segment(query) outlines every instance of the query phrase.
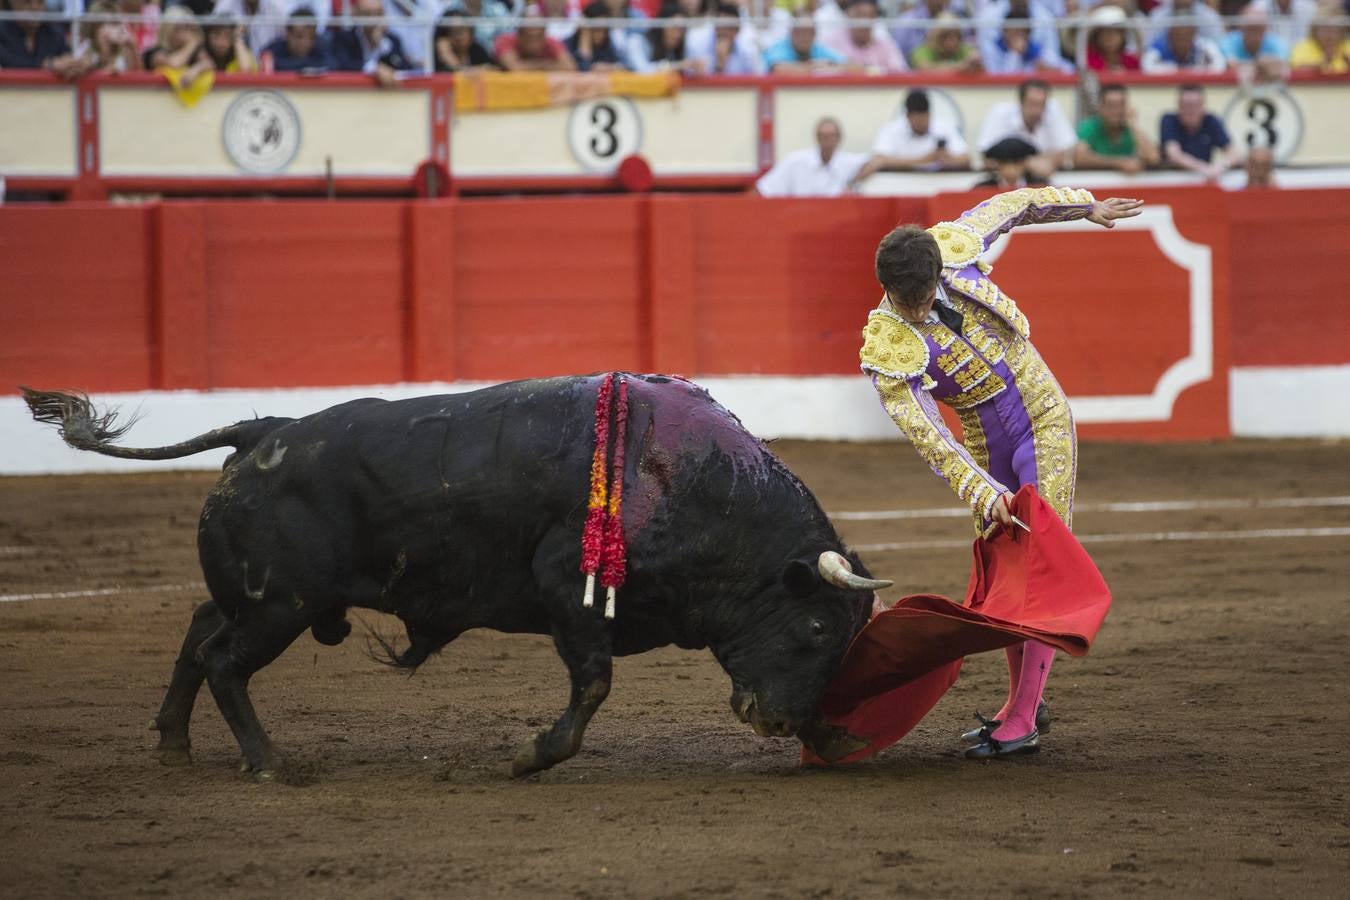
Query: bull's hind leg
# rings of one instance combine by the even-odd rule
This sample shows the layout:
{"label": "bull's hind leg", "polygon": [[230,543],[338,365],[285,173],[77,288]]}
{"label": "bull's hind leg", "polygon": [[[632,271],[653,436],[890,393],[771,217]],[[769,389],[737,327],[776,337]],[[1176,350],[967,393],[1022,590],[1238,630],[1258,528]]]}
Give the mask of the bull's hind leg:
{"label": "bull's hind leg", "polygon": [[209,641],[203,656],[207,683],[222,714],[239,744],[243,755],[242,768],[261,778],[274,777],[281,767],[282,759],[258,719],[248,693],[248,684],[251,676],[277,658],[311,623],[309,617],[280,601],[266,601],[241,608],[238,623],[227,623],[218,638]]}
{"label": "bull's hind leg", "polygon": [[186,765],[191,763],[189,732],[189,724],[196,698],[207,673],[198,656],[198,650],[225,624],[225,619],[213,601],[207,601],[196,608],[176,662],[169,687],[153,726],[161,734],[155,754],[164,765]]}
{"label": "bull's hind leg", "polygon": [[612,674],[611,643],[607,625],[596,610],[584,610],[574,596],[567,597],[575,606],[565,608],[569,614],[552,626],[555,645],[569,672],[571,683],[570,703],[563,714],[551,727],[539,732],[518,751],[512,767],[513,776],[520,777],[548,768],[575,755],[580,748],[586,726],[609,693]]}

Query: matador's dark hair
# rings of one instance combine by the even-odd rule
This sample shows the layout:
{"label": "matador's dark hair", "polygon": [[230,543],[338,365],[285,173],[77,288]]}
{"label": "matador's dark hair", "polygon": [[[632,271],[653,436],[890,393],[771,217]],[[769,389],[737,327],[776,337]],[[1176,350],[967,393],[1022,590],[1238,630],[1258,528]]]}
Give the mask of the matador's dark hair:
{"label": "matador's dark hair", "polygon": [[942,265],[940,250],[934,237],[919,226],[907,225],[892,230],[881,241],[877,250],[875,262],[876,277],[895,303],[910,307],[920,307],[926,302],[937,281]]}

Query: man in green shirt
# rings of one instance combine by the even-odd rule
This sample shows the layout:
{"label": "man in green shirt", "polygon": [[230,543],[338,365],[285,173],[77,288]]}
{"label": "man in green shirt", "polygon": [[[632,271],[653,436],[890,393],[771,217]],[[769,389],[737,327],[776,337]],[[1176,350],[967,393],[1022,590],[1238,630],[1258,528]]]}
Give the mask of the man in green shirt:
{"label": "man in green shirt", "polygon": [[1132,175],[1159,163],[1158,147],[1135,126],[1133,109],[1129,108],[1125,86],[1116,84],[1102,86],[1098,108],[1098,114],[1083,121],[1078,128],[1078,141],[1074,153],[1075,166],[1080,169],[1113,169]]}

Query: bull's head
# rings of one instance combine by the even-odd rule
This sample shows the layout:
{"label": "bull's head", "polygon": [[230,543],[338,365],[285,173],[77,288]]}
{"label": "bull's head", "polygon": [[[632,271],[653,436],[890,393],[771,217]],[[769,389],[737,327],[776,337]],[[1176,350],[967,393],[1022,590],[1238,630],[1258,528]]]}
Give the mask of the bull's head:
{"label": "bull's head", "polygon": [[789,561],[779,578],[738,609],[734,622],[709,644],[733,681],[731,705],[737,716],[762,736],[791,736],[815,716],[820,697],[855,635],[868,621],[876,590],[893,582],[870,579],[856,557],[851,561],[835,551],[824,551],[815,558]]}

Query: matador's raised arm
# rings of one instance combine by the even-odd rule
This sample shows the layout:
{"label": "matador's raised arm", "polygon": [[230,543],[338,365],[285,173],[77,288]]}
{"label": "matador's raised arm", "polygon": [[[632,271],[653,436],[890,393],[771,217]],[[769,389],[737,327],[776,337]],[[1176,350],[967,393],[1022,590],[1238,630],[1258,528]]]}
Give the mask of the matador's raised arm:
{"label": "matador's raised arm", "polygon": [[940,224],[929,231],[947,227],[954,227],[981,240],[980,252],[986,250],[1001,235],[1020,225],[1068,221],[1086,218],[1092,213],[1095,199],[1089,191],[1081,189],[1050,187],[1020,189],[1000,194],[964,213],[954,222]]}

